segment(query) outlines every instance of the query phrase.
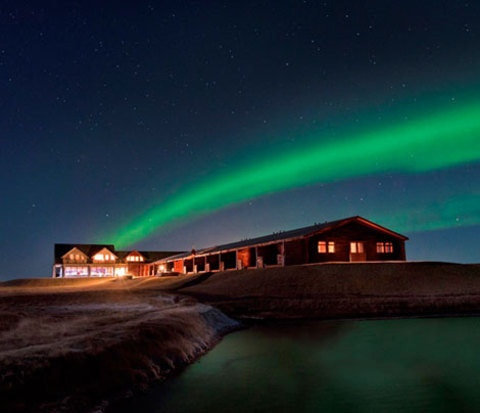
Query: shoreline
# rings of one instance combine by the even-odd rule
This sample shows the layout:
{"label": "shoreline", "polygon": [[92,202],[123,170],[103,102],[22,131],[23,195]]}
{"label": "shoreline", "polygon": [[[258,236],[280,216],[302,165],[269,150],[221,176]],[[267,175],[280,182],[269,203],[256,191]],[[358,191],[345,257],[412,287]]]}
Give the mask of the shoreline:
{"label": "shoreline", "polygon": [[[153,384],[180,372],[211,349],[228,333],[250,325],[315,320],[357,320],[478,316],[480,312],[480,266],[442,263],[404,263],[400,264],[327,265],[288,267],[209,274],[127,280],[103,279],[44,279],[11,281],[0,285],[0,366],[4,372],[0,382],[0,389],[5,396],[1,402],[5,411],[63,412],[108,412],[109,403],[146,390]],[[30,404],[26,402],[25,394],[29,394]]]}
{"label": "shoreline", "polygon": [[[198,359],[218,343],[225,334],[241,327],[240,323],[226,316],[215,308],[171,294],[162,294],[159,300],[156,292],[144,305],[145,295],[127,294],[127,297],[105,297],[102,302],[96,294],[93,300],[89,292],[77,294],[73,310],[58,303],[71,300],[70,294],[54,292],[37,296],[31,293],[21,306],[21,318],[17,320],[2,318],[0,348],[0,364],[2,373],[0,387],[2,393],[1,410],[15,412],[84,412],[88,411],[105,412],[110,402],[147,389],[152,383],[160,381]],[[53,298],[54,305],[49,305],[46,301]],[[11,324],[10,329],[5,328],[7,323]]]}

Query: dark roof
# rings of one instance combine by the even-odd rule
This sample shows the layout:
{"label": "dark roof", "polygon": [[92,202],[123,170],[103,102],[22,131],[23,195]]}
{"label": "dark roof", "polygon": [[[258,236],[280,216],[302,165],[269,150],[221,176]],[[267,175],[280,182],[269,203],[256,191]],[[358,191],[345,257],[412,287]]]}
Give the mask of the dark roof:
{"label": "dark roof", "polygon": [[136,250],[132,250],[130,251],[117,251],[116,254],[120,259],[124,259],[125,258],[130,254],[135,251],[139,253],[146,258],[146,262],[151,262],[166,258],[170,256],[175,255],[181,253],[178,251],[150,251]]}
{"label": "dark roof", "polygon": [[104,248],[108,249],[116,255],[115,249],[113,244],[54,244],[54,257],[55,263],[62,263],[62,257],[72,249],[77,248],[89,257],[91,257]]}
{"label": "dark roof", "polygon": [[300,237],[319,231],[326,228],[334,226],[339,223],[345,221],[344,219],[335,221],[323,223],[291,230],[277,232],[269,235],[243,240],[214,247],[210,252],[216,252],[233,249],[276,241]]}
{"label": "dark roof", "polygon": [[[77,248],[90,258],[100,251],[104,248],[108,249],[117,256],[121,260],[131,253],[137,250],[127,251],[115,251],[114,244],[55,244],[54,249],[54,260],[56,265],[62,263],[62,257],[67,253],[74,248]],[[138,251],[141,255],[145,257],[145,262],[153,262],[179,253],[179,251]]]}
{"label": "dark roof", "polygon": [[[211,247],[196,251],[196,255],[205,255],[235,249],[278,241],[298,238],[319,232],[330,230],[338,226],[344,225],[350,222],[355,221],[359,222],[374,228],[379,231],[388,233],[390,235],[407,241],[408,238],[359,216],[354,216],[338,220],[323,223],[286,231],[283,231],[263,236],[234,242]],[[187,258],[192,255],[190,251],[185,253],[169,257],[168,256],[168,261]]]}
{"label": "dark roof", "polygon": [[177,254],[181,252],[182,251],[142,251],[144,250],[138,252],[143,255],[149,262],[152,262],[158,260]]}

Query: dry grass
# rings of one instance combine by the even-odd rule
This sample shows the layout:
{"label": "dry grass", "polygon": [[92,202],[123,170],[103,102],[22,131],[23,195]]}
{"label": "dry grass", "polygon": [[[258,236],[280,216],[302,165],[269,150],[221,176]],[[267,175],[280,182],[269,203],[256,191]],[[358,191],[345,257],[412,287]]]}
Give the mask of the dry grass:
{"label": "dry grass", "polygon": [[[98,282],[96,289],[89,283],[76,282],[75,287],[53,285],[50,280],[44,283],[35,281],[36,287],[29,281],[19,283],[25,286],[23,292],[18,285],[3,288],[0,299],[0,411],[35,411],[44,412],[67,411],[84,411],[92,407],[94,403],[126,392],[143,388],[196,358],[213,345],[229,329],[237,328],[238,324],[221,313],[190,298],[157,292],[158,282]],[[164,279],[166,288],[170,281]]]}
{"label": "dry grass", "polygon": [[144,387],[197,357],[213,345],[221,334],[239,325],[218,311],[198,303],[196,299],[213,304],[228,314],[237,317],[271,318],[314,317],[372,317],[480,313],[480,266],[439,263],[364,263],[360,264],[327,264],[226,272],[206,275],[125,280],[103,279],[38,279],[11,281],[0,285],[0,411],[83,411],[103,399]]}
{"label": "dry grass", "polygon": [[413,315],[480,312],[480,266],[444,263],[417,262],[413,263],[385,263],[333,264],[298,266],[238,271],[213,275],[203,283],[178,290],[199,297],[205,301],[215,305],[232,316],[285,318],[294,317],[348,317],[371,316]]}

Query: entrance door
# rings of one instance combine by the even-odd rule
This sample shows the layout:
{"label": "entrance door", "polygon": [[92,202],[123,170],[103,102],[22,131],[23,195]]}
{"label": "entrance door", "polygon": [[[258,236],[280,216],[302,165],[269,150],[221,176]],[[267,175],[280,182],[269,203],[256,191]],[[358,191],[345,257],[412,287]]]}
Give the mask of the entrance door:
{"label": "entrance door", "polygon": [[353,262],[366,261],[366,255],[364,247],[364,243],[362,242],[355,241],[350,243],[350,261]]}

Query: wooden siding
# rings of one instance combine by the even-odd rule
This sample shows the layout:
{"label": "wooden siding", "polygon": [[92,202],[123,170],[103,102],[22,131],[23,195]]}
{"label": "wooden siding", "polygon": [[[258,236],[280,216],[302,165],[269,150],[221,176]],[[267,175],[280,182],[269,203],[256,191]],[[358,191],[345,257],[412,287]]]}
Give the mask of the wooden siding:
{"label": "wooden siding", "polygon": [[[405,260],[404,241],[397,238],[375,230],[371,228],[356,222],[352,222],[328,232],[313,236],[308,238],[308,262],[313,263],[318,262],[341,261],[350,261],[350,242],[364,242],[365,261],[400,260]],[[335,253],[318,253],[318,241],[335,241]],[[376,252],[376,242],[392,242],[394,252],[381,254]]]}
{"label": "wooden siding", "polygon": [[183,273],[183,260],[178,260],[174,262],[174,272],[181,273]]}
{"label": "wooden siding", "polygon": [[302,264],[307,262],[306,257],[306,251],[305,242],[302,238],[298,240],[294,240],[285,242],[285,265],[295,265]]}

